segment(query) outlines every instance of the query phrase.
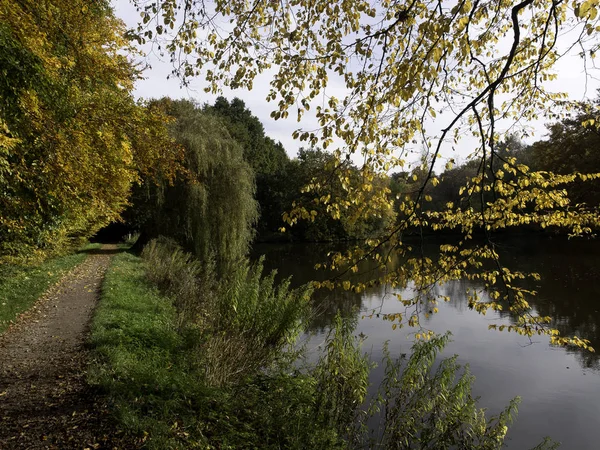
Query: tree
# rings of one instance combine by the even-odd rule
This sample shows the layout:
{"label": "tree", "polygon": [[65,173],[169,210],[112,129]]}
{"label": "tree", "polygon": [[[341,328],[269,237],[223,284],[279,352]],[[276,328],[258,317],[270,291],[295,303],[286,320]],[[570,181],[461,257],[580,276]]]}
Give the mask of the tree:
{"label": "tree", "polygon": [[215,102],[213,106],[205,105],[202,110],[209,114],[214,114],[222,118],[232,136],[243,148],[244,156],[257,176],[269,175],[282,170],[289,159],[281,143],[273,140],[265,135],[264,128],[258,118],[249,110],[241,99],[235,98],[230,102],[225,98],[221,96]]}
{"label": "tree", "polygon": [[[517,3],[500,0],[461,0],[449,4],[441,1],[370,1],[337,2],[325,1],[272,2],[216,1],[210,5],[196,0],[135,2],[143,19],[135,35],[140,42],[172,29],[166,49],[175,61],[174,73],[184,79],[202,73],[215,93],[223,86],[251,89],[258,73],[273,72],[268,100],[277,102],[271,117],[278,119],[297,114],[299,121],[312,107],[320,129],[296,131],[294,137],[325,149],[342,142],[333,152],[336,163],[331,169],[347,191],[343,202],[329,203],[327,196],[318,195],[332,217],[355,204],[363,205],[368,197],[373,208],[363,208],[366,217],[390,202],[386,195],[369,195],[381,171],[403,170],[408,149],[419,145],[426,153],[422,168],[424,176],[416,193],[399,204],[398,211],[404,219],[377,239],[370,239],[350,254],[334,256],[330,266],[353,270],[361,259],[371,257],[385,263],[387,247],[408,258],[405,265],[381,280],[400,286],[412,279],[424,297],[430,296],[432,284],[440,280],[475,276],[484,280],[493,301],[482,303],[477,295],[471,298],[472,306],[482,312],[489,308],[508,308],[521,318],[512,329],[523,334],[550,333],[554,342],[588,346],[578,338],[562,339],[546,325],[550,318],[533,316],[525,297],[531,294],[516,287],[514,281],[527,275],[502,267],[493,239],[494,231],[527,224],[560,227],[575,235],[589,234],[600,225],[597,209],[579,209],[571,204],[564,188],[577,179],[597,179],[599,174],[559,174],[532,171],[512,158],[498,154],[499,120],[525,121],[541,117],[556,118],[558,107],[570,107],[563,94],[551,93],[543,83],[554,78],[553,66],[560,58],[559,42],[564,38],[564,30],[574,27],[582,31],[574,40],[586,59],[598,49],[599,5],[591,1],[524,0]],[[480,139],[472,157],[479,161],[477,173],[459,191],[465,206],[437,212],[423,208],[431,196],[425,190],[440,183],[434,172],[444,148],[467,133]],[[405,229],[424,227],[433,222],[436,229],[460,228],[465,236],[460,246],[443,246],[438,261],[409,257],[410,248],[401,240]],[[364,162],[356,183],[349,183],[350,173],[342,163],[355,152],[361,154]],[[419,326],[419,299],[407,301],[415,313],[390,317]],[[476,229],[485,230],[485,242],[463,248]],[[346,88],[340,99],[327,90],[333,80]],[[427,124],[443,118],[444,124],[438,134],[428,132]],[[307,189],[319,193],[328,178],[314,180]],[[299,207],[288,216],[290,223],[310,213]],[[477,210],[469,201],[478,196],[480,201]],[[360,292],[364,285],[344,285]],[[487,171],[501,160],[500,170]],[[483,269],[485,261],[491,261],[493,269]]]}
{"label": "tree", "polygon": [[253,236],[252,228],[257,219],[258,209],[253,196],[255,191],[253,171],[243,157],[243,149],[229,134],[227,127],[220,119],[204,112],[191,102],[163,99],[153,102],[154,106],[163,110],[174,119],[170,124],[171,134],[184,153],[183,169],[174,180],[165,177],[157,180],[150,178],[133,193],[132,206],[125,214],[129,222],[141,231],[140,245],[160,235],[170,237],[195,254],[203,264],[212,259],[216,260],[218,275],[224,275],[245,256]]}
{"label": "tree", "polygon": [[[287,208],[293,207],[302,211],[301,217],[294,217],[291,232],[297,239],[312,241],[331,241],[365,239],[377,236],[394,220],[393,208],[388,203],[378,212],[370,207],[370,199],[383,193],[387,197],[390,192],[388,188],[389,181],[387,176],[380,176],[373,184],[373,189],[361,204],[348,204],[344,209],[337,206],[345,202],[345,184],[355,183],[361,176],[357,167],[348,160],[339,166],[333,155],[316,148],[306,149],[301,147],[297,157],[290,165],[287,187],[288,191]],[[316,179],[325,180],[326,188],[307,192],[307,187]],[[348,173],[346,179],[341,180],[331,172],[334,168]],[[370,208],[373,214],[364,214],[363,208]],[[286,210],[283,217],[290,223],[290,216]]]}
{"label": "tree", "polygon": [[[594,114],[589,111],[595,110],[596,104],[582,104],[576,114],[548,126],[549,135],[547,139],[536,142],[522,152],[521,159],[527,159],[527,164],[536,169],[566,175],[573,173],[600,172],[600,134],[595,124]],[[600,182],[596,180],[589,182],[578,179],[569,190],[569,197],[572,203],[577,204],[584,203],[592,207],[600,204]]]}
{"label": "tree", "polygon": [[202,108],[205,113],[218,116],[225,124],[232,137],[239,143],[243,150],[244,158],[253,169],[256,180],[256,199],[259,205],[260,213],[260,219],[257,225],[257,233],[259,239],[267,238],[282,226],[282,214],[291,206],[291,201],[284,203],[285,191],[285,185],[290,161],[282,144],[266,136],[263,125],[257,117],[253,115],[242,100],[235,98],[230,102],[223,97],[219,97],[212,106],[206,105]]}
{"label": "tree", "polygon": [[141,173],[151,173],[160,167],[168,177],[176,163],[177,155],[169,150],[172,146],[166,132],[164,116],[134,101],[131,91],[138,72],[124,53],[133,49],[123,37],[124,27],[114,16],[107,1],[72,1],[54,0],[46,2],[24,1],[0,1],[0,65],[2,72],[0,83],[0,252],[1,259],[42,257],[78,243],[118,217],[126,205],[130,188]]}

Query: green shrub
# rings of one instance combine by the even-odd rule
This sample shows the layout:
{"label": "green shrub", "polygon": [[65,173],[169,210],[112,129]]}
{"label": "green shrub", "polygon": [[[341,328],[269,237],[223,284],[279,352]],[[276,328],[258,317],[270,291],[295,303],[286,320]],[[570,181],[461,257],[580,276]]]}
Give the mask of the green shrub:
{"label": "green shrub", "polygon": [[[384,353],[385,375],[377,394],[367,400],[368,377],[371,366],[366,355],[361,352],[359,339],[352,336],[354,328],[351,322],[342,320],[338,314],[334,328],[326,342],[326,350],[311,374],[315,381],[313,419],[320,429],[330,430],[332,438],[331,446],[335,447],[341,437],[344,441],[344,448],[421,449],[441,450],[449,449],[489,450],[502,448],[508,427],[517,411],[518,397],[512,400],[504,411],[494,418],[486,418],[485,410],[477,407],[477,400],[470,395],[474,379],[467,366],[461,374],[456,355],[442,360],[436,370],[432,370],[438,354],[447,344],[450,334],[434,337],[428,341],[418,341],[413,345],[410,359],[403,356],[393,360],[386,348]],[[556,444],[547,438],[536,449],[556,448]],[[379,429],[368,429],[367,424],[379,423]]]}
{"label": "green shrub", "polygon": [[366,399],[370,370],[373,365],[362,351],[360,344],[352,335],[355,327],[354,322],[343,320],[339,312],[335,320],[335,325],[327,339],[324,352],[312,373],[315,380],[315,408],[314,417],[325,427],[336,431],[335,435],[344,437],[349,446],[361,438],[356,436],[361,432],[358,426],[361,420],[361,409]]}
{"label": "green shrub", "polygon": [[[124,428],[144,441],[147,447],[153,449],[192,448],[252,448],[277,449],[332,448],[327,444],[334,441],[335,433],[314,424],[314,379],[307,374],[301,374],[284,364],[272,364],[259,370],[257,362],[235,374],[233,363],[221,363],[220,369],[209,368],[218,361],[217,349],[228,349],[235,354],[235,344],[241,340],[226,339],[194,324],[180,326],[172,300],[150,284],[147,277],[148,264],[128,253],[116,256],[104,282],[101,300],[94,317],[91,338],[93,360],[88,372],[88,381],[107,395],[117,419]],[[251,330],[247,319],[234,320],[230,320],[228,333],[234,337],[235,328]],[[221,358],[230,361],[238,361],[243,367],[250,356],[237,354]],[[270,302],[275,294],[284,295],[276,288],[265,300]],[[205,350],[211,346],[216,350],[208,357]],[[285,351],[281,351],[277,359],[285,359]],[[254,267],[249,273],[256,274]],[[264,336],[273,336],[272,331]],[[223,379],[228,382],[214,382]]]}
{"label": "green shrub", "polygon": [[187,323],[200,321],[202,314],[208,313],[212,307],[213,298],[217,285],[214,269],[214,265],[209,262],[203,265],[190,254],[183,251],[181,247],[173,240],[162,237],[148,243],[142,253],[142,257],[146,263],[145,268],[148,279],[162,291],[172,298],[179,314],[179,321],[180,325]]}
{"label": "green shrub", "polygon": [[506,410],[498,417],[487,423],[484,410],[476,408],[476,401],[471,395],[471,389],[474,378],[466,367],[462,375],[457,378],[457,373],[461,367],[456,363],[457,355],[443,360],[435,372],[430,374],[438,353],[448,343],[449,335],[435,337],[427,342],[419,342],[413,346],[413,354],[407,362],[402,358],[394,360],[387,353],[385,358],[386,370],[379,401],[385,421],[385,426],[382,431],[383,448],[413,448],[412,442],[417,438],[421,449],[444,449],[456,447],[473,449],[500,448],[508,429],[506,425],[516,411],[519,398],[513,399]]}
{"label": "green shrub", "polygon": [[199,327],[205,337],[198,347],[197,365],[204,368],[207,384],[217,386],[236,381],[265,367],[281,354],[284,347],[293,343],[301,329],[301,324],[308,313],[310,292],[307,288],[293,290],[289,288],[289,279],[275,286],[275,271],[263,277],[262,260],[253,265],[244,260],[225,278],[217,282],[214,267],[209,264],[202,265],[191,255],[185,252],[172,240],[161,238],[149,243],[142,253],[148,278],[164,292],[172,298],[180,316],[180,322],[192,327]]}
{"label": "green shrub", "polygon": [[206,348],[206,355],[210,368],[209,380],[218,385],[265,367],[281,354],[284,348],[294,343],[300,331],[303,322],[310,310],[309,303],[310,293],[309,288],[289,289],[290,280],[285,280],[276,287],[274,271],[267,275],[263,275],[263,259],[254,264],[242,262],[229,278],[221,283],[217,296],[216,309],[211,312],[212,326],[215,336]]}
{"label": "green shrub", "polygon": [[[408,360],[403,356],[393,360],[386,348],[384,362],[386,366],[385,373],[378,395],[371,404],[370,413],[380,416],[380,428],[374,432],[375,439],[365,437],[363,444],[370,448],[440,450],[450,449],[489,450],[502,448],[510,424],[517,412],[519,397],[514,398],[500,414],[491,418],[486,417],[485,410],[478,407],[476,398],[471,396],[473,378],[467,365],[460,374],[461,367],[457,363],[457,355],[442,360],[436,370],[431,370],[438,356],[449,340],[450,332],[434,337],[428,341],[417,341],[412,348],[412,354]],[[554,443],[547,439],[536,448],[556,448]]]}

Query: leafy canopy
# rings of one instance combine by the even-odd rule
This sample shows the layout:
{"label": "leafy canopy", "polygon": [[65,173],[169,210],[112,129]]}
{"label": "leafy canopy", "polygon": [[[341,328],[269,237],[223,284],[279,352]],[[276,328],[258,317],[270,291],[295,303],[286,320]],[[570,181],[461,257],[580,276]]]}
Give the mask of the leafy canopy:
{"label": "leafy canopy", "polygon": [[203,264],[215,259],[218,275],[224,275],[245,256],[253,236],[253,226],[258,216],[257,204],[254,198],[255,187],[254,174],[243,154],[243,149],[229,133],[227,126],[220,118],[205,112],[192,102],[163,99],[151,103],[171,118],[170,134],[184,154],[182,163],[183,169],[173,180],[166,177],[155,179],[148,176],[139,188],[135,189],[132,198],[132,207],[125,213],[125,217],[142,231],[145,242],[160,235],[170,237],[192,252]]}

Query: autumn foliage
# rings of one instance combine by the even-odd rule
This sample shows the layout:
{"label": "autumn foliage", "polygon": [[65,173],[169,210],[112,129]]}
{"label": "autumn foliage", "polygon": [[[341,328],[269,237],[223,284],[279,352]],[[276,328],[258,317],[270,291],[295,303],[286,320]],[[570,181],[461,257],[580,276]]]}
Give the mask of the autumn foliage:
{"label": "autumn foliage", "polygon": [[[504,308],[519,318],[513,330],[527,336],[546,333],[555,342],[587,347],[587,342],[558,338],[549,325],[550,318],[536,316],[526,298],[534,293],[520,290],[517,279],[537,275],[513,272],[500,261],[493,234],[520,227],[557,228],[573,236],[590,235],[600,223],[597,205],[574,204],[567,192],[571,186],[598,179],[600,174],[586,171],[566,174],[532,170],[511,156],[504,157],[499,149],[506,127],[523,131],[518,124],[538,119],[559,120],[574,106],[565,93],[550,90],[548,82],[557,78],[556,65],[568,49],[577,48],[585,71],[597,51],[600,26],[599,3],[592,1],[523,0],[519,2],[494,1],[310,1],[254,2],[217,0],[209,5],[197,0],[134,0],[141,17],[136,36],[140,43],[155,40],[160,34],[174,63],[174,74],[185,80],[198,75],[207,79],[207,90],[218,94],[223,87],[252,89],[261,74],[270,78],[267,100],[273,102],[271,117],[276,120],[297,117],[300,126],[292,135],[310,146],[331,150],[333,157],[328,176],[314,178],[303,191],[314,196],[314,204],[297,204],[285,218],[291,226],[300,220],[314,221],[317,209],[334,219],[357,213],[366,219],[392,207],[402,220],[347,252],[334,254],[326,267],[355,273],[361,260],[372,259],[384,266],[395,256],[406,262],[375,282],[386,282],[397,288],[414,285],[418,293],[413,299],[399,299],[401,307],[409,313],[390,316],[391,320],[421,328],[422,304],[447,300],[432,294],[434,285],[449,280],[473,277],[482,278],[493,298],[484,302],[482,291],[471,296],[471,306],[481,312]],[[460,189],[460,201],[434,213],[426,206],[435,199],[440,169],[465,136],[477,171]],[[437,231],[458,230],[463,236],[458,245],[440,247],[439,257],[434,260],[415,254],[404,238],[407,232],[432,228]],[[377,189],[381,176],[392,171],[405,171],[414,151],[423,155],[418,173],[413,173],[414,190],[400,193],[400,203],[390,198],[388,189]],[[340,286],[360,293],[366,285],[341,278],[324,283],[328,287]],[[353,178],[347,160],[355,156],[361,159],[360,177]],[[343,187],[343,195],[329,196],[332,176]],[[311,115],[316,128],[302,120]],[[590,124],[600,115],[595,107]]]}
{"label": "autumn foliage", "polygon": [[[420,326],[422,304],[447,300],[433,293],[436,283],[463,278],[483,279],[486,291],[472,294],[469,301],[475,310],[504,309],[518,317],[514,330],[524,335],[549,334],[553,342],[588,347],[587,341],[558,337],[546,317],[537,316],[526,299],[535,293],[519,288],[519,280],[538,275],[513,272],[502,264],[494,234],[525,226],[535,229],[559,229],[573,236],[590,235],[600,227],[599,205],[579,202],[571,187],[586,191],[585,183],[596,186],[600,175],[584,167],[536,169],[501,151],[502,126],[538,119],[560,120],[575,105],[546,85],[556,77],[554,67],[563,55],[560,44],[570,28],[582,31],[566,45],[579,48],[584,61],[597,52],[600,23],[598,2],[537,0],[430,2],[426,1],[268,2],[173,0],[131,0],[140,12],[140,27],[127,33],[113,14],[108,1],[56,0],[45,2],[0,0],[0,60],[3,72],[0,89],[0,257],[42,256],[66,248],[120,217],[135,182],[156,183],[182,201],[154,204],[178,208],[177,212],[154,208],[161,218],[156,223],[183,235],[178,239],[201,256],[213,253],[213,236],[227,236],[221,253],[242,254],[247,248],[255,215],[254,202],[242,200],[254,192],[254,177],[247,168],[264,171],[261,181],[274,179],[275,165],[253,150],[270,148],[273,159],[283,150],[267,140],[257,147],[239,148],[258,136],[239,128],[240,119],[253,124],[241,105],[220,104],[202,111],[225,119],[207,118],[195,111],[193,120],[172,125],[157,104],[141,105],[130,95],[138,72],[129,58],[135,53],[130,38],[140,43],[154,40],[172,59],[175,74],[185,83],[189,77],[204,75],[208,90],[218,94],[223,86],[251,89],[258,75],[270,71],[268,100],[275,102],[271,116],[275,119],[313,114],[318,128],[300,127],[292,135],[312,148],[332,149],[324,168],[305,184],[301,198],[283,218],[291,225],[343,221],[345,228],[366,239],[348,252],[333,254],[326,267],[355,273],[361,260],[372,259],[384,266],[395,256],[405,263],[376,280],[401,288],[413,283],[419,295],[398,301],[410,311],[388,317],[397,324]],[[447,154],[466,135],[472,139],[470,159],[476,169],[458,190],[458,198],[436,209],[429,207],[438,195],[439,174]],[[458,245],[442,245],[435,261],[415,253],[404,237],[413,230],[461,231]],[[411,152],[422,152],[421,164],[394,197],[384,182],[392,171],[405,172]],[[341,277],[322,284],[361,292],[367,286]],[[597,129],[597,106],[585,112],[587,128]],[[174,179],[183,166],[193,177]],[[360,154],[360,168],[348,162]],[[209,214],[209,204],[224,214]],[[265,201],[261,184],[261,205],[278,204]],[[230,137],[219,129],[229,127]]]}
{"label": "autumn foliage", "polygon": [[114,17],[108,1],[56,0],[46,2],[1,0],[0,8],[0,99],[0,258],[41,257],[64,249],[90,236],[103,226],[119,218],[119,214],[126,205],[131,185],[138,180],[140,173],[152,174],[158,168],[172,175],[177,159],[177,149],[166,135],[165,118],[158,110],[136,103],[131,94],[138,72],[128,56],[132,50],[123,36],[123,24]]}

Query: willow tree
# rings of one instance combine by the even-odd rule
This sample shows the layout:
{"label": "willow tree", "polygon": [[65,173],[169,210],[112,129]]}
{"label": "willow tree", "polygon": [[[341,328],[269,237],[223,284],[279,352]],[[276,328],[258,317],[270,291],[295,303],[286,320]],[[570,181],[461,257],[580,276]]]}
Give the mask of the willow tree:
{"label": "willow tree", "polygon": [[138,73],[125,53],[134,50],[123,36],[125,31],[122,23],[114,17],[108,1],[54,0],[42,2],[27,0],[18,1],[0,0],[0,7],[0,197],[0,258],[42,256],[60,250],[94,234],[98,229],[116,219],[126,205],[131,185],[141,173],[153,173],[160,169],[168,177],[177,158],[166,132],[165,117],[135,102],[131,94]]}
{"label": "willow tree", "polygon": [[[509,308],[519,319],[510,329],[529,336],[538,333],[550,333],[553,343],[570,343],[585,347],[589,344],[576,338],[563,339],[546,325],[550,318],[533,316],[526,298],[530,293],[518,287],[518,279],[536,274],[522,274],[503,267],[493,241],[493,231],[532,223],[560,227],[575,235],[589,234],[600,225],[597,205],[571,205],[565,189],[573,180],[598,178],[598,174],[533,172],[510,157],[502,157],[501,168],[491,173],[487,168],[496,166],[501,127],[542,117],[552,119],[570,106],[564,94],[549,91],[544,83],[557,77],[554,68],[563,50],[577,46],[586,62],[599,47],[598,2],[549,0],[458,0],[454,2],[409,0],[347,1],[314,0],[266,1],[134,0],[143,18],[137,31],[139,41],[167,36],[166,50],[175,61],[174,72],[183,79],[204,75],[211,91],[218,92],[222,86],[251,89],[260,73],[272,74],[267,100],[275,102],[272,118],[277,119],[295,115],[300,122],[310,109],[320,126],[317,130],[298,129],[293,135],[301,141],[331,149],[338,160],[328,168],[345,185],[346,195],[336,198],[319,194],[319,199],[334,217],[354,204],[366,204],[365,215],[380,209],[389,199],[369,197],[378,172],[403,169],[409,150],[416,148],[424,154],[421,187],[401,204],[399,211],[404,220],[377,239],[370,239],[351,253],[335,256],[330,265],[356,271],[357,262],[370,256],[384,263],[391,255],[380,252],[384,247],[403,255],[411,250],[401,239],[405,229],[431,224],[437,228],[461,228],[464,238],[459,246],[443,246],[438,260],[407,256],[407,263],[395,271],[387,272],[383,280],[399,286],[413,278],[420,295],[411,299],[399,299],[410,309],[388,318],[418,325],[423,296],[429,296],[434,282],[462,277],[482,279],[489,293],[488,302],[475,292],[470,297],[471,306],[478,310]],[[445,212],[429,213],[422,206],[430,199],[425,187],[439,183],[434,174],[443,157],[464,135],[478,138],[470,156],[480,162],[478,172],[460,192],[465,197],[482,196],[479,208],[458,208],[449,203]],[[355,153],[363,156],[361,183],[353,183],[340,162]],[[466,245],[477,229],[485,231],[485,242]],[[316,178],[306,189],[319,192],[326,182]],[[299,208],[288,217],[291,224],[308,213]],[[360,291],[365,285],[345,283],[346,287]],[[332,95],[332,85],[341,96]]]}
{"label": "willow tree", "polygon": [[163,235],[174,239],[204,262],[216,259],[218,273],[224,274],[245,256],[253,236],[253,226],[258,216],[258,208],[254,197],[255,187],[253,171],[244,158],[244,150],[229,133],[226,123],[188,101],[175,101],[164,99],[153,103],[171,117],[170,134],[183,152],[183,169],[174,180],[166,178],[149,178],[140,188],[135,190],[132,199],[133,206],[126,214],[130,221],[142,231],[140,245],[157,236]]}

